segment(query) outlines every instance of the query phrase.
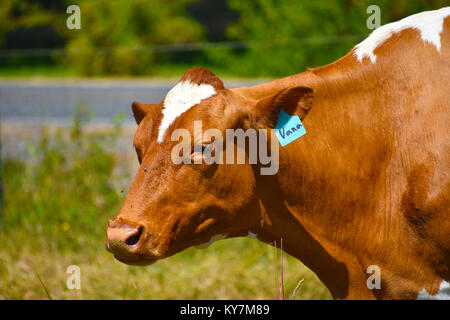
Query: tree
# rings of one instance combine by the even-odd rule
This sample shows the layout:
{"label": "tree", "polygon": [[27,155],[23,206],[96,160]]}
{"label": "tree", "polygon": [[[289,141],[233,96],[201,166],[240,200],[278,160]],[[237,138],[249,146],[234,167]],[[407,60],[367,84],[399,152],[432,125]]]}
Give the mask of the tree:
{"label": "tree", "polygon": [[184,13],[184,9],[189,0],[168,1],[164,0],[136,0],[132,1],[120,0],[113,1],[107,0],[90,1],[82,0],[77,3],[81,9],[81,30],[67,32],[69,55],[65,61],[78,69],[81,74],[86,75],[111,74],[141,74],[151,70],[154,55],[150,46],[156,44],[164,44],[190,42],[195,42],[203,39],[203,31],[200,25]]}
{"label": "tree", "polygon": [[296,1],[262,0],[228,0],[229,7],[240,14],[240,20],[227,28],[227,35],[229,40],[240,41],[251,41],[252,43],[247,50],[236,51],[220,49],[210,50],[209,59],[214,63],[219,65],[224,62],[241,76],[281,76],[301,72],[307,67],[312,67],[329,63],[344,55],[356,44],[371,32],[366,26],[366,21],[369,16],[366,12],[368,5],[376,4],[381,8],[381,24],[398,20],[412,14],[426,10],[437,9],[446,5],[446,0],[403,0],[369,1],[365,0],[317,1],[300,0]]}

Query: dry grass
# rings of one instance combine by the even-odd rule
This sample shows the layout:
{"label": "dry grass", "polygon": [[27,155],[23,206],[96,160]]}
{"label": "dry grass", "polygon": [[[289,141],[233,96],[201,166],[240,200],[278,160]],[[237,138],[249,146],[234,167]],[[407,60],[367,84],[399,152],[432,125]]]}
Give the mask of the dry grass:
{"label": "dry grass", "polygon": [[[86,132],[77,120],[70,130],[42,128],[39,132],[37,141],[27,144],[29,152],[28,161],[5,161],[2,168],[4,195],[2,225],[0,232],[0,299],[266,299],[274,299],[276,295],[275,277],[279,271],[280,260],[274,248],[252,239],[244,238],[219,241],[205,250],[193,248],[147,267],[134,267],[125,265],[115,260],[104,248],[105,227],[108,219],[116,214],[122,202],[133,171],[128,172],[123,163],[137,163],[133,153],[122,156],[108,146],[117,146],[117,140],[125,133],[116,128],[109,132]],[[295,259],[285,254],[284,261],[285,297],[294,296],[298,299],[327,299],[332,297],[312,272]],[[81,290],[69,290],[65,284],[69,275],[65,272],[70,265],[78,265],[81,270]],[[302,287],[293,295],[296,286],[300,279],[304,279]]]}
{"label": "dry grass", "polygon": [[[115,260],[104,248],[102,239],[92,239],[86,248],[74,252],[56,250],[43,239],[30,238],[21,232],[10,235],[0,234],[0,241],[4,244],[0,253],[0,299],[94,299],[275,299],[275,274],[279,262],[272,247],[251,239],[233,239],[220,241],[203,250],[193,248],[147,267],[135,267],[125,265]],[[330,293],[320,282],[313,273],[295,259],[285,255],[284,270],[286,297],[299,299],[331,299]],[[78,265],[81,270],[81,290],[69,290],[66,286],[67,275],[66,270],[69,265]],[[304,279],[301,290],[293,294],[300,279]]]}

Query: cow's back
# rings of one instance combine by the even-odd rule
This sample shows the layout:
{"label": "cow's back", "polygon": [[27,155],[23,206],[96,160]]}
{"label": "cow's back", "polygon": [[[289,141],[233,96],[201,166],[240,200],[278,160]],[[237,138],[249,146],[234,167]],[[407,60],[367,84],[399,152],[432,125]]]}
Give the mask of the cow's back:
{"label": "cow's back", "polygon": [[450,16],[444,20],[440,41],[441,46],[438,52],[435,45],[422,40],[418,31],[414,29],[405,30],[380,49],[380,55],[387,57],[385,72],[390,72],[392,78],[397,81],[391,83],[395,89],[392,94],[398,94],[397,103],[392,105],[392,126],[394,135],[392,159],[389,170],[393,192],[402,196],[398,204],[412,231],[411,238],[420,254],[428,256],[431,264],[435,265],[443,278],[449,279],[450,257],[450,143],[449,126],[450,120]]}
{"label": "cow's back", "polygon": [[[440,47],[422,39],[420,29],[406,28],[392,35],[372,51],[376,59],[366,56],[359,60],[354,48],[345,56],[332,64],[314,69],[289,80],[295,84],[310,86],[314,89],[315,99],[314,106],[304,121],[308,134],[290,152],[292,159],[301,166],[298,179],[305,181],[307,186],[299,195],[306,207],[322,212],[329,211],[328,220],[342,224],[342,217],[362,217],[355,220],[349,220],[348,233],[340,231],[332,240],[354,251],[366,250],[368,241],[373,243],[372,251],[385,251],[386,264],[408,264],[413,255],[417,258],[414,274],[409,276],[433,279],[435,274],[444,279],[450,279],[450,137],[449,133],[450,95],[450,16],[443,20],[443,30],[440,34]],[[356,240],[351,228],[357,228],[362,236]],[[329,189],[316,181],[326,181]],[[335,208],[339,208],[339,217],[336,219]]]}
{"label": "cow's back", "polygon": [[[422,255],[426,257],[430,266],[444,279],[450,279],[450,181],[449,177],[450,167],[450,86],[450,15],[443,20],[439,44],[424,40],[423,30],[407,28],[393,35],[373,51],[376,56],[375,62],[364,59],[360,62],[367,68],[366,72],[376,75],[379,95],[384,97],[374,97],[383,113],[379,120],[390,122],[386,127],[390,132],[383,137],[389,141],[391,151],[389,163],[386,168],[388,192],[392,214],[402,215],[407,222],[409,230],[409,240],[417,255]],[[433,28],[431,21],[429,28]]]}
{"label": "cow's back", "polygon": [[[386,297],[414,298],[415,293],[426,286],[429,293],[437,291],[441,279],[450,279],[450,184],[448,175],[450,167],[449,123],[450,95],[450,17],[443,19],[438,48],[435,42],[423,41],[422,31],[416,28],[405,28],[391,34],[375,46],[368,46],[367,55],[358,56],[355,48],[342,58],[328,65],[254,87],[235,89],[237,93],[256,100],[274,94],[287,87],[300,86],[311,87],[314,92],[313,106],[303,121],[307,134],[280,150],[280,168],[278,178],[289,208],[314,237],[322,239],[327,251],[339,261],[345,260],[349,270],[355,269],[355,281],[359,282],[359,266],[376,264],[382,268]],[[422,26],[431,25],[437,20],[431,15]],[[450,12],[450,8],[443,8],[443,12]],[[321,273],[320,265],[315,272]],[[352,262],[354,256],[360,257]]]}

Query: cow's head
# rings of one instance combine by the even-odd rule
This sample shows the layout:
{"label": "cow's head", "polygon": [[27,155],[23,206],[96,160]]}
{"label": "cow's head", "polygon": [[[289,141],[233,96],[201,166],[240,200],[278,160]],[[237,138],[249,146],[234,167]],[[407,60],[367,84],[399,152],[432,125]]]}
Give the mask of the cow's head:
{"label": "cow's head", "polygon": [[134,139],[134,143],[140,164],[139,168],[119,214],[108,222],[106,247],[118,260],[130,264],[145,265],[174,254],[194,245],[204,244],[218,238],[245,236],[261,227],[261,219],[256,189],[257,173],[254,164],[205,164],[174,163],[172,154],[180,140],[172,141],[172,135],[176,129],[187,129],[191,133],[192,143],[189,147],[189,157],[195,162],[204,156],[203,149],[219,141],[206,138],[197,139],[194,135],[194,120],[202,120],[202,131],[212,128],[218,129],[225,134],[226,129],[241,128],[271,128],[275,126],[280,108],[292,113],[297,112],[306,114],[312,94],[311,90],[301,87],[288,88],[277,93],[260,99],[252,99],[225,88],[222,81],[208,70],[193,67],[187,71],[179,82],[159,104],[141,104],[134,101],[132,108],[138,127]]}

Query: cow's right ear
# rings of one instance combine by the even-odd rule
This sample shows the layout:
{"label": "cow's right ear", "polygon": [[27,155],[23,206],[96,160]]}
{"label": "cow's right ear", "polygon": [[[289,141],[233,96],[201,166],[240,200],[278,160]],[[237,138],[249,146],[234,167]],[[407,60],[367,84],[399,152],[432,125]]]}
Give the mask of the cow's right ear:
{"label": "cow's right ear", "polygon": [[255,117],[255,126],[261,128],[275,128],[278,120],[278,116],[281,109],[284,109],[285,112],[291,115],[298,115],[302,121],[313,106],[313,91],[311,88],[300,86],[283,89],[274,95],[263,98],[257,102],[254,108],[253,113]]}
{"label": "cow's right ear", "polygon": [[154,105],[150,104],[144,104],[134,101],[131,106],[134,118],[135,118],[137,124],[139,125],[139,124],[145,116],[150,110]]}

